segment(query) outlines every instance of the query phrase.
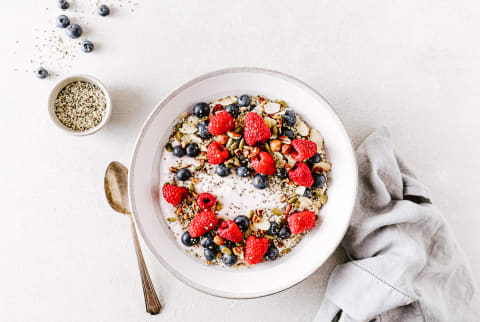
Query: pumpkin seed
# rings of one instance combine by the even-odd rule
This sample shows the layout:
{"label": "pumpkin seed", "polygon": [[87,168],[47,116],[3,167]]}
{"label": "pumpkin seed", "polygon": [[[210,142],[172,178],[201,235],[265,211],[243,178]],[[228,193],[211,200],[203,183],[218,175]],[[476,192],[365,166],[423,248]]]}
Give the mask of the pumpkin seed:
{"label": "pumpkin seed", "polygon": [[166,219],[170,222],[175,222],[176,220],[176,218],[172,217],[170,217]]}
{"label": "pumpkin seed", "polygon": [[241,133],[242,131],[242,127],[238,127],[234,129],[233,132],[237,133]]}
{"label": "pumpkin seed", "polygon": [[280,114],[276,114],[272,116],[274,119],[282,119],[282,115]]}
{"label": "pumpkin seed", "polygon": [[269,144],[267,143],[265,143],[265,148],[267,152],[271,154],[272,152]]}
{"label": "pumpkin seed", "polygon": [[288,204],[292,204],[296,202],[298,199],[298,198],[299,197],[295,196],[293,197],[288,200]]}
{"label": "pumpkin seed", "polygon": [[282,212],[277,208],[273,208],[271,211],[274,215],[278,216],[282,216]]}
{"label": "pumpkin seed", "polygon": [[291,250],[292,249],[286,248],[288,249],[283,249],[281,252],[282,255],[285,254],[289,253]]}
{"label": "pumpkin seed", "polygon": [[230,150],[232,150],[232,151],[236,149],[237,149],[238,145],[238,143],[236,142],[232,142],[234,143],[230,146]]}
{"label": "pumpkin seed", "polygon": [[251,219],[252,219],[252,218],[255,213],[255,211],[254,210],[250,210],[248,218]]}
{"label": "pumpkin seed", "polygon": [[284,100],[280,100],[276,102],[278,103],[282,106],[286,108],[288,107],[285,101]]}
{"label": "pumpkin seed", "polygon": [[209,120],[209,117],[207,117],[205,118],[199,119],[199,122],[203,122],[204,121]]}
{"label": "pumpkin seed", "polygon": [[234,157],[233,160],[234,165],[238,167],[240,166],[240,162],[238,158]]}
{"label": "pumpkin seed", "polygon": [[273,240],[277,237],[270,235],[265,235],[266,238],[270,240]]}
{"label": "pumpkin seed", "polygon": [[301,204],[300,201],[298,201],[295,203],[295,207],[298,208],[299,208]]}
{"label": "pumpkin seed", "polygon": [[216,210],[219,211],[222,209],[223,205],[220,201],[217,201],[216,206]]}
{"label": "pumpkin seed", "polygon": [[221,252],[226,255],[231,255],[232,253],[232,251],[227,247],[222,247]]}
{"label": "pumpkin seed", "polygon": [[189,191],[192,192],[196,191],[195,190],[195,187],[193,183],[190,183],[189,187]]}
{"label": "pumpkin seed", "polygon": [[233,142],[233,138],[229,138],[226,144],[226,148],[229,149]]}
{"label": "pumpkin seed", "polygon": [[182,133],[179,131],[177,131],[175,135],[176,138],[178,142],[181,142],[182,137]]}
{"label": "pumpkin seed", "polygon": [[276,126],[272,128],[274,129],[271,131],[273,131],[272,135],[276,137],[278,134],[278,129]]}
{"label": "pumpkin seed", "polygon": [[172,147],[171,143],[167,143],[165,146],[165,148],[168,152],[172,152],[173,151],[173,147]]}
{"label": "pumpkin seed", "polygon": [[204,168],[203,167],[202,165],[201,165],[199,165],[195,167],[194,169],[195,171],[199,171]]}
{"label": "pumpkin seed", "polygon": [[239,149],[242,150],[244,146],[245,141],[244,138],[242,138],[239,144]]}
{"label": "pumpkin seed", "polygon": [[326,204],[328,199],[327,194],[326,196],[325,194],[321,196],[320,199],[321,204],[324,205]]}

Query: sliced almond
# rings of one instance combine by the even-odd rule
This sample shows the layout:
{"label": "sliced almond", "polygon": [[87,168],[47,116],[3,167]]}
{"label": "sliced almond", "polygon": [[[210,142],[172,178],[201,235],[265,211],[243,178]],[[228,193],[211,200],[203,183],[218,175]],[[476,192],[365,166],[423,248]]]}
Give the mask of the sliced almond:
{"label": "sliced almond", "polygon": [[320,163],[315,163],[313,167],[314,169],[318,167],[319,168],[320,168],[324,171],[330,171],[331,167],[331,164],[328,162],[318,162]]}
{"label": "sliced almond", "polygon": [[302,210],[307,209],[313,206],[312,200],[306,197],[301,197],[298,199],[299,203],[299,208]]}
{"label": "sliced almond", "polygon": [[299,120],[296,125],[296,128],[298,132],[301,136],[308,136],[310,132],[310,130],[307,125],[303,121]]}
{"label": "sliced almond", "polygon": [[310,140],[315,143],[316,143],[317,147],[317,152],[321,152],[324,143],[324,139],[322,134],[316,129],[312,129],[310,133]]}
{"label": "sliced almond", "polygon": [[237,103],[238,99],[235,97],[228,96],[218,101],[218,103],[223,105],[224,106],[225,106]]}
{"label": "sliced almond", "polygon": [[197,127],[191,123],[189,122],[184,122],[179,130],[181,133],[188,134],[192,134],[197,132]]}
{"label": "sliced almond", "polygon": [[302,186],[300,186],[296,188],[295,193],[299,195],[303,195],[306,189],[306,187]]}
{"label": "sliced almond", "polygon": [[264,105],[264,109],[267,114],[273,114],[277,113],[280,109],[280,105],[281,106],[279,103],[270,102]]}
{"label": "sliced almond", "polygon": [[232,131],[228,131],[227,134],[227,136],[234,139],[238,139],[242,137],[242,135],[238,133],[236,133]]}

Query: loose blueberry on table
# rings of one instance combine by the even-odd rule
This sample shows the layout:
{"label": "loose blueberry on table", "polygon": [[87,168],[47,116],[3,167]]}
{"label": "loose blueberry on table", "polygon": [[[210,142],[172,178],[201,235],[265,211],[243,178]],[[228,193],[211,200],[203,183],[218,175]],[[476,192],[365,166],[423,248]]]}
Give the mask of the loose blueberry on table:
{"label": "loose blueberry on table", "polygon": [[[170,175],[162,177],[161,197],[166,203],[162,209],[172,232],[178,236],[186,252],[201,258],[209,265],[218,265],[235,268],[255,265],[262,262],[274,261],[290,252],[312,228],[320,224],[320,210],[327,201],[326,193],[330,179],[330,168],[323,138],[318,130],[312,128],[283,101],[272,101],[260,95],[253,96],[245,95],[231,96],[209,102],[199,102],[192,105],[190,111],[181,114],[165,147],[167,157],[163,157]],[[230,190],[240,193],[243,208],[231,203],[222,185],[227,183]],[[260,195],[267,203],[255,202],[250,209],[249,196]],[[269,208],[271,200],[275,200],[275,207]]]}
{"label": "loose blueberry on table", "polygon": [[82,41],[81,46],[82,50],[86,53],[92,52],[94,49],[94,45],[91,41],[87,40],[83,40],[85,41]]}
{"label": "loose blueberry on table", "polygon": [[61,15],[57,17],[57,27],[62,28],[66,28],[70,23],[70,19],[65,15]]}
{"label": "loose blueberry on table", "polygon": [[44,79],[48,77],[49,73],[48,72],[45,68],[41,67],[37,69],[36,69],[34,73],[35,73],[36,77],[40,79]]}
{"label": "loose blueberry on table", "polygon": [[69,2],[65,0],[59,0],[58,3],[58,7],[63,10],[65,10],[69,8]]}
{"label": "loose blueberry on table", "polygon": [[66,32],[67,36],[73,39],[79,38],[82,35],[83,31],[80,25],[76,24],[71,24],[66,27]]}
{"label": "loose blueberry on table", "polygon": [[110,14],[110,10],[108,6],[104,4],[103,4],[99,6],[97,11],[100,16],[108,16]]}

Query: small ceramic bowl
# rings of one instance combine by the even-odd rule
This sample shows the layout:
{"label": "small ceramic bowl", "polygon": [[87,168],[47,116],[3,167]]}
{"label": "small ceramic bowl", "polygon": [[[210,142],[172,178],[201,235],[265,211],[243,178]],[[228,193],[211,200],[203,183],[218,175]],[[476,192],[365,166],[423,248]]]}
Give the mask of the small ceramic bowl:
{"label": "small ceramic bowl", "polygon": [[[49,115],[53,123],[60,129],[67,133],[72,135],[83,136],[92,134],[96,132],[102,128],[108,121],[111,115],[112,111],[112,105],[111,98],[105,86],[97,79],[91,76],[82,74],[68,76],[58,81],[51,91],[48,100],[48,109]],[[84,131],[76,131],[69,128],[62,123],[57,117],[55,113],[55,108],[54,104],[57,97],[60,91],[67,85],[76,81],[83,81],[91,83],[97,85],[105,95],[106,103],[106,113],[102,120],[94,127]]]}

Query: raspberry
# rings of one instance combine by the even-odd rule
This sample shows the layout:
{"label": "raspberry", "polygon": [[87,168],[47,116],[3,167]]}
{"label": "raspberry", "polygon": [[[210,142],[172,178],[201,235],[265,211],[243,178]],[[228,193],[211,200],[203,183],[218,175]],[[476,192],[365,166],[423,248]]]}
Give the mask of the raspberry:
{"label": "raspberry", "polygon": [[263,256],[264,256],[268,249],[269,244],[268,239],[263,237],[257,238],[251,234],[247,240],[245,250],[245,259],[249,265],[253,265],[258,263],[262,261]]}
{"label": "raspberry", "polygon": [[208,126],[208,130],[211,134],[215,135],[219,135],[227,132],[228,131],[233,130],[235,127],[235,121],[232,117],[227,111],[223,110],[221,111],[220,111],[212,117]]}
{"label": "raspberry", "polygon": [[227,220],[222,222],[217,230],[219,235],[225,239],[229,240],[233,242],[241,242],[243,239],[243,234],[242,232],[235,222],[231,220]]}
{"label": "raspberry", "polygon": [[229,153],[222,145],[215,141],[214,141],[208,146],[207,153],[207,159],[210,164],[219,164],[229,157]]}
{"label": "raspberry", "polygon": [[301,162],[297,162],[296,165],[296,169],[289,172],[289,176],[291,180],[292,180],[297,184],[302,186],[309,187],[313,185],[314,181],[312,174],[309,168],[305,163]]}
{"label": "raspberry", "polygon": [[213,229],[218,223],[218,220],[213,212],[209,210],[204,210],[197,214],[190,223],[188,227],[188,231],[192,237],[198,237]]}
{"label": "raspberry", "polygon": [[163,196],[166,201],[171,204],[175,206],[176,206],[181,203],[184,198],[188,196],[188,190],[184,187],[179,187],[174,185],[168,184],[167,184],[163,186],[162,191]]}
{"label": "raspberry", "polygon": [[252,160],[252,166],[258,174],[259,173],[266,175],[273,175],[276,171],[275,162],[270,154],[262,151],[259,155],[259,158],[256,158]]}
{"label": "raspberry", "polygon": [[216,205],[216,200],[214,196],[209,193],[203,193],[199,195],[197,199],[197,205],[198,205],[200,209],[204,210],[205,209],[209,209]]}
{"label": "raspberry", "polygon": [[248,145],[253,146],[259,143],[263,143],[267,141],[271,136],[270,130],[261,117],[257,114],[253,112],[249,112],[245,118],[245,126],[244,133],[245,141]]}
{"label": "raspberry", "polygon": [[292,234],[298,234],[308,230],[314,227],[315,225],[315,220],[316,218],[314,212],[310,211],[304,211],[292,215],[287,218],[288,223],[290,230]]}
{"label": "raspberry", "polygon": [[291,152],[291,156],[294,160],[299,161],[303,161],[310,158],[315,155],[317,151],[317,144],[309,140],[299,139],[294,139],[291,144],[291,145],[293,149]]}

